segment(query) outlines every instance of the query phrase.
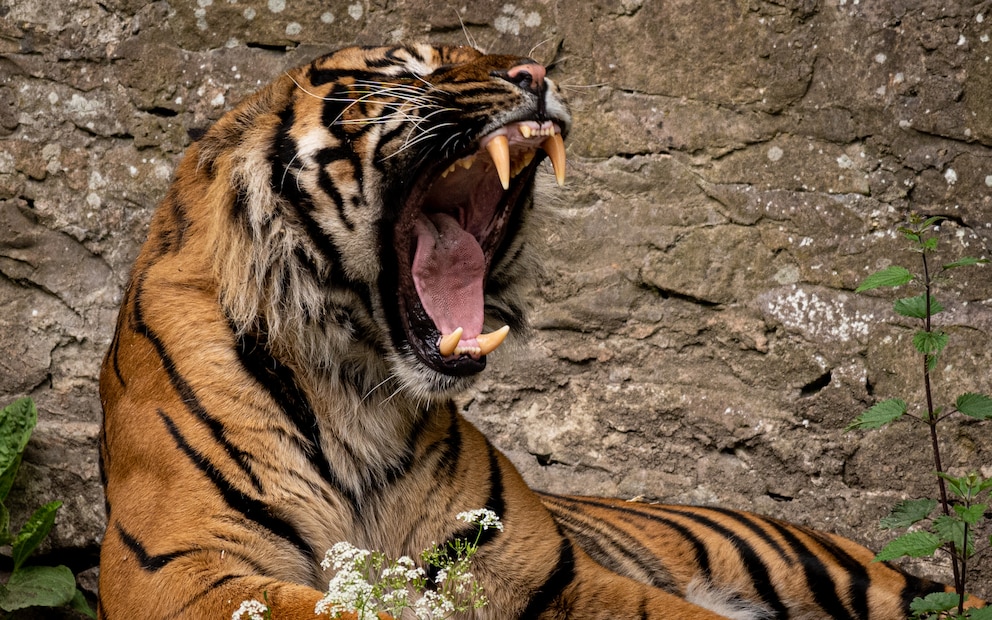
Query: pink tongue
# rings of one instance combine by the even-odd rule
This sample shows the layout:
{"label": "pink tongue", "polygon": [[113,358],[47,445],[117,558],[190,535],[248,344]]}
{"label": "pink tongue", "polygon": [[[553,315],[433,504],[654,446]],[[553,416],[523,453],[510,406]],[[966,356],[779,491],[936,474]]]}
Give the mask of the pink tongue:
{"label": "pink tongue", "polygon": [[473,339],[480,334],[483,326],[483,279],[485,272],[485,259],[483,251],[473,235],[461,228],[457,220],[448,215],[439,213],[420,217],[416,224],[417,245],[412,268],[412,273],[416,289],[425,310],[443,335],[449,334],[459,327],[463,328],[462,341]]}

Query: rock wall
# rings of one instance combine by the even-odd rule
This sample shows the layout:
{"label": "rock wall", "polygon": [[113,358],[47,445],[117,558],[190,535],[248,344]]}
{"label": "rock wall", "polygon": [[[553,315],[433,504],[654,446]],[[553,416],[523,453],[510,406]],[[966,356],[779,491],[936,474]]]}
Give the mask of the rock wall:
{"label": "rock wall", "polygon": [[[913,326],[894,318],[887,297],[852,293],[865,274],[894,262],[914,267],[917,258],[893,230],[912,210],[948,217],[941,233],[942,256],[988,255],[992,239],[992,2],[805,0],[694,3],[687,0],[532,0],[437,3],[389,0],[314,3],[297,0],[208,0],[146,3],[135,0],[0,0],[0,401],[30,394],[42,414],[15,489],[14,523],[45,500],[66,501],[47,552],[81,572],[90,588],[104,516],[95,449],[100,415],[95,375],[111,336],[117,303],[153,207],[164,193],[191,129],[203,128],[248,93],[289,67],[343,44],[429,39],[533,56],[548,65],[571,99],[577,123],[568,145],[570,174],[565,190],[547,191],[546,273],[534,286],[534,331],[526,342],[495,357],[464,409],[511,457],[534,486],[548,490],[703,503],[757,510],[845,534],[877,548],[889,538],[875,523],[898,498],[934,495],[926,436],[909,422],[881,432],[843,433],[843,427],[867,406],[890,395],[921,403],[917,360],[908,354]],[[953,273],[938,292],[948,309],[939,319],[952,341],[935,373],[939,403],[965,391],[992,392],[992,274],[987,266]],[[955,423],[943,435],[944,462],[956,473],[975,468],[992,476],[992,433],[987,425]],[[976,591],[992,597],[992,553],[977,560]],[[913,570],[948,578],[947,566],[919,561]]]}

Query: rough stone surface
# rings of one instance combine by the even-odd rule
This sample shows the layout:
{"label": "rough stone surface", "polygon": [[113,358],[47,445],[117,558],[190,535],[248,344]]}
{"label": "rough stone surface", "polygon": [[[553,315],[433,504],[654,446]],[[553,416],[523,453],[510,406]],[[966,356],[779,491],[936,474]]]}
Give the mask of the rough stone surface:
{"label": "rough stone surface", "polygon": [[[341,45],[427,39],[530,55],[548,64],[572,101],[577,124],[568,146],[571,175],[564,191],[548,191],[546,272],[534,285],[533,333],[526,345],[500,352],[462,408],[508,453],[532,485],[548,490],[710,504],[756,510],[844,534],[877,548],[891,537],[875,525],[891,504],[902,498],[935,495],[926,435],[908,422],[884,431],[843,433],[844,426],[868,405],[894,395],[920,404],[919,362],[908,354],[913,326],[892,316],[889,298],[852,292],[865,274],[892,263],[916,265],[894,229],[913,210],[948,217],[940,238],[943,257],[987,256],[992,242],[992,2],[812,0],[691,2],[530,0],[439,5],[415,0],[312,3],[295,0],[102,1],[0,0],[0,400],[33,395],[42,415],[12,496],[15,525],[46,500],[66,501],[45,552],[81,572],[94,564],[104,518],[96,451],[100,413],[96,377],[129,267],[191,131],[205,127],[248,93],[289,67]],[[954,272],[938,292],[948,310],[938,317],[952,341],[934,374],[938,403],[965,391],[992,393],[992,271],[987,267]],[[954,422],[942,437],[945,463],[954,473],[977,469],[992,477],[992,433],[987,425]],[[992,552],[975,562],[974,590],[992,598]],[[948,579],[947,566],[919,560],[913,570]],[[80,580],[94,588],[94,570]]]}

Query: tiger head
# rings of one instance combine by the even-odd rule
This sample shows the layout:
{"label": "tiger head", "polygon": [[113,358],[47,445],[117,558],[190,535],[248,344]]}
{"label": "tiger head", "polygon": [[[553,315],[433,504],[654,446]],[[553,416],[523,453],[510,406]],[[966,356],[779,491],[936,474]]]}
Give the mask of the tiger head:
{"label": "tiger head", "polygon": [[540,162],[547,156],[560,185],[564,178],[564,141],[571,123],[568,107],[542,65],[527,58],[484,54],[471,48],[418,45],[389,48],[346,48],[290,72],[220,120],[200,142],[199,166],[215,169],[229,152],[229,217],[235,228],[216,235],[213,251],[224,309],[239,331],[261,331],[275,351],[299,365],[334,370],[364,391],[388,379],[421,398],[447,394],[465,388],[486,365],[486,356],[501,343],[507,331],[524,325],[519,290],[528,276],[524,222],[531,207],[534,181]]}

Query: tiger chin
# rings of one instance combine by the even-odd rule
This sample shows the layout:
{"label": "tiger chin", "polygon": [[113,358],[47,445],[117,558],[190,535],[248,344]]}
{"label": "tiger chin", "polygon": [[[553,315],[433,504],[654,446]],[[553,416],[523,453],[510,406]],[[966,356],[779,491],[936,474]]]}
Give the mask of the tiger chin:
{"label": "tiger chin", "polygon": [[904,618],[909,599],[946,587],[904,574],[849,540],[752,514],[715,508],[652,505],[586,497],[539,494],[529,489],[509,462],[448,400],[485,370],[487,355],[523,326],[525,304],[520,290],[531,276],[528,238],[535,176],[564,180],[570,112],[555,83],[535,60],[456,47],[410,46],[342,49],[286,73],[228,113],[187,150],[135,264],[101,374],[101,461],[109,516],[101,552],[99,616],[105,620],[171,618],[228,619],[245,599],[267,600],[274,620],[310,620],[330,577],[319,565],[325,551],[341,540],[397,558],[468,534],[456,513],[484,507],[498,514],[505,528],[483,536],[471,569],[490,602],[470,615],[481,618]]}

